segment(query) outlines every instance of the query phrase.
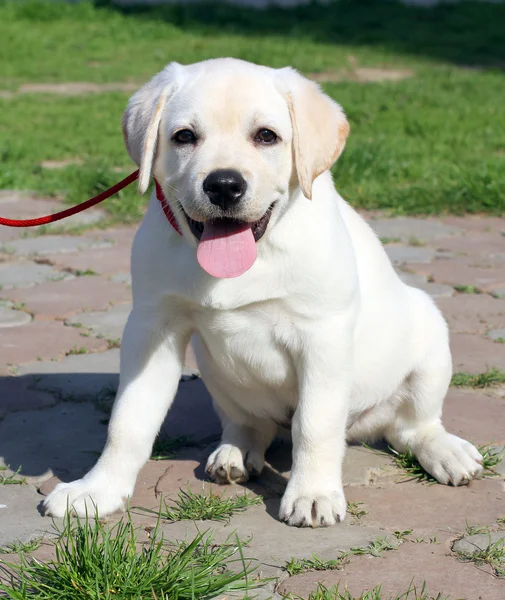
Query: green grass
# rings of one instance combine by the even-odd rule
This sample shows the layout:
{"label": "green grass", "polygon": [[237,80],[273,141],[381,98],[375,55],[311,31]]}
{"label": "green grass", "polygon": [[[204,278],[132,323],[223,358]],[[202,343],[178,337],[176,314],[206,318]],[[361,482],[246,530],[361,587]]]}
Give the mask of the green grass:
{"label": "green grass", "polygon": [[[446,596],[440,593],[434,596],[427,592],[425,582],[420,589],[411,584],[406,592],[400,593],[394,596],[386,595],[382,592],[382,586],[378,585],[371,590],[364,592],[358,596],[351,594],[347,589],[341,590],[339,585],[329,588],[319,583],[317,589],[309,595],[308,600],[448,600],[450,596]],[[297,596],[291,596],[293,599]]]}
{"label": "green grass", "polygon": [[[304,72],[337,71],[349,75],[355,66],[411,69],[416,75],[404,81],[362,84],[349,80],[325,84],[324,89],[344,106],[351,123],[351,134],[345,151],[334,170],[337,188],[355,207],[385,209],[397,214],[420,214],[480,212],[505,214],[505,172],[502,161],[505,150],[505,104],[498,99],[505,97],[505,79],[499,69],[505,62],[502,26],[505,16],[505,5],[466,3],[426,9],[387,2],[369,0],[364,11],[360,2],[341,0],[324,7],[273,8],[263,11],[220,5],[165,6],[148,9],[122,10],[103,1],[95,3],[15,2],[0,0],[0,35],[5,42],[0,49],[0,78],[3,88],[13,90],[26,82],[134,82],[140,85],[173,59],[186,63],[219,56],[232,56],[277,67],[290,64]],[[34,189],[44,194],[60,195],[74,205],[103,190],[133,169],[122,142],[120,121],[129,93],[118,92],[70,97],[45,94],[21,95],[0,99],[0,188]],[[140,218],[146,202],[131,186],[103,205],[113,221],[134,222]],[[41,161],[80,158],[84,163],[53,170],[41,167]]]}
{"label": "green grass", "polygon": [[451,386],[458,387],[485,388],[505,383],[505,371],[497,368],[490,368],[486,372],[478,374],[474,374],[463,372],[458,372],[453,375],[451,381]]}
{"label": "green grass", "polygon": [[9,475],[2,475],[2,473],[8,470],[10,466],[4,466],[0,465],[0,485],[21,485],[26,483],[26,478],[23,477],[19,478],[18,476],[21,470],[21,467],[18,468],[16,472]]}
{"label": "green grass", "polygon": [[347,504],[347,512],[353,517],[358,520],[359,520],[363,517],[368,514],[368,511],[362,507],[364,503],[362,502],[353,502],[349,501]]}
{"label": "green grass", "polygon": [[473,285],[455,285],[454,288],[457,291],[464,294],[481,294],[482,292],[479,288]]}
{"label": "green grass", "polygon": [[284,568],[290,576],[296,575],[310,571],[324,571],[340,569],[346,561],[348,554],[342,551],[336,559],[328,560],[324,560],[318,557],[314,554],[311,558],[305,559],[301,559],[293,557],[286,564]]}
{"label": "green grass", "polygon": [[412,530],[407,530],[394,532],[393,537],[379,537],[375,540],[371,542],[366,546],[360,547],[351,547],[349,554],[358,555],[368,555],[380,558],[385,551],[397,550],[398,548],[412,532]]}
{"label": "green grass", "polygon": [[42,538],[35,538],[25,543],[18,540],[6,546],[0,547],[0,554],[18,554],[26,552],[32,552],[36,550],[41,547]]}
{"label": "green grass", "polygon": [[211,489],[209,494],[203,494],[193,492],[189,490],[179,490],[177,499],[173,500],[162,499],[163,505],[160,510],[156,511],[141,507],[136,507],[141,511],[157,515],[159,514],[161,518],[170,521],[193,520],[208,520],[226,522],[235,514],[244,511],[249,507],[262,504],[263,500],[261,496],[252,497],[245,492],[241,495],[228,498],[225,498],[223,494],[214,494]]}
{"label": "green grass", "polygon": [[478,566],[487,565],[491,567],[495,575],[500,578],[505,578],[505,538],[502,538],[493,543],[490,542],[488,546],[484,549],[478,549],[474,552],[464,552],[458,551],[458,555],[459,559],[465,562],[473,562]]}
{"label": "green grass", "polygon": [[170,547],[159,532],[159,520],[146,543],[139,543],[138,531],[128,517],[111,527],[103,524],[97,519],[71,519],[67,516],[55,542],[55,559],[43,563],[22,553],[17,564],[2,562],[4,569],[0,586],[2,596],[11,600],[81,600],[85,598],[91,600],[184,600],[207,599],[233,591],[245,591],[253,586],[250,576],[255,569],[243,556],[241,542],[230,538],[224,545],[215,545],[211,534],[201,534],[192,540],[177,547]]}

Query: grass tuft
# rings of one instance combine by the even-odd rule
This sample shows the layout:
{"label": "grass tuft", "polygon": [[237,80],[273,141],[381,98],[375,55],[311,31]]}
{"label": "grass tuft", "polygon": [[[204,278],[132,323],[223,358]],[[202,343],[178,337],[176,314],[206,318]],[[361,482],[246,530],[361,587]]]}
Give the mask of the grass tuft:
{"label": "grass tuft", "polygon": [[505,454],[505,449],[499,451],[494,445],[488,444],[490,445],[481,445],[477,446],[477,447],[483,458],[482,463],[484,470],[484,476],[487,477],[497,476],[500,475],[494,471],[495,467],[502,462]]}
{"label": "grass tuft", "polygon": [[314,554],[310,559],[300,559],[292,557],[286,564],[284,568],[290,576],[297,575],[309,571],[319,571],[336,570],[342,568],[343,564],[345,564],[348,554],[343,551],[336,559],[330,560],[324,560],[318,557]]}
{"label": "grass tuft", "polygon": [[17,470],[17,471],[9,475],[2,475],[2,473],[8,470],[10,466],[4,466],[0,465],[0,485],[21,485],[26,483],[26,478],[23,477],[19,478],[17,477],[21,470],[21,465]]}
{"label": "grass tuft", "polygon": [[137,509],[150,514],[155,514],[168,521],[195,520],[208,520],[224,522],[228,521],[234,514],[245,511],[248,507],[262,504],[263,500],[262,496],[251,497],[245,491],[242,495],[229,498],[224,498],[224,494],[215,494],[211,491],[207,494],[195,493],[188,489],[187,491],[180,490],[176,500],[172,500],[162,499],[163,507],[159,510],[154,510],[141,507],[136,507]]}
{"label": "grass tuft", "polygon": [[482,292],[479,288],[473,285],[456,285],[455,284],[454,289],[460,293],[467,294],[481,294]]}
{"label": "grass tuft", "polygon": [[488,388],[488,387],[505,383],[505,371],[497,368],[490,368],[486,372],[478,374],[474,374],[463,372],[455,373],[452,377],[450,386],[455,387]]}
{"label": "grass tuft", "polygon": [[478,549],[474,552],[466,552],[458,551],[458,555],[459,559],[465,562],[473,562],[478,566],[488,565],[492,568],[495,575],[500,578],[505,578],[505,538],[501,538],[495,542],[490,544],[484,549]]}
{"label": "grass tuft", "polygon": [[347,505],[347,512],[353,517],[359,520],[364,516],[368,514],[368,511],[362,508],[361,507],[365,504],[362,502],[353,502],[349,501]]}
{"label": "grass tuft", "polygon": [[41,547],[42,538],[35,538],[25,543],[18,540],[6,546],[0,547],[0,554],[19,554],[25,552],[32,552],[36,550]]}
{"label": "grass tuft", "polygon": [[243,558],[241,541],[228,539],[224,545],[215,545],[210,534],[200,534],[191,541],[174,548],[168,545],[158,530],[160,520],[151,532],[149,540],[143,544],[139,543],[138,533],[129,516],[112,527],[105,525],[98,520],[89,518],[72,520],[67,516],[61,531],[56,527],[58,537],[54,543],[56,559],[43,563],[22,553],[19,564],[2,562],[3,573],[0,583],[2,596],[11,600],[53,600],[57,598],[68,600],[129,600],[176,599],[181,600],[210,599],[219,594],[250,589],[254,585],[249,576],[254,570],[250,562]]}

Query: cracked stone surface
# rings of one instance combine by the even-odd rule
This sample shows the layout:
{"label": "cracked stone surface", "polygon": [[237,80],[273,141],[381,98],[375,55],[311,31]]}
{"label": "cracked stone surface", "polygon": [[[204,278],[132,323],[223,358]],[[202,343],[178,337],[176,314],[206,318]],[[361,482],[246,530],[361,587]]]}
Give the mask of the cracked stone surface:
{"label": "cracked stone surface", "polygon": [[473,554],[480,551],[485,550],[490,546],[499,542],[502,542],[505,547],[505,531],[498,532],[482,533],[463,537],[462,539],[456,541],[453,546],[453,550],[458,553]]}
{"label": "cracked stone surface", "polygon": [[[230,523],[198,522],[162,523],[165,535],[180,539],[211,528],[220,542],[234,531],[243,539],[253,536],[245,554],[258,560],[262,575],[279,579],[252,594],[261,600],[282,598],[288,592],[307,598],[319,581],[329,586],[339,583],[356,595],[381,583],[386,596],[405,592],[411,580],[421,585],[425,579],[429,591],[467,600],[504,600],[504,583],[484,568],[459,561],[452,547],[470,525],[489,526],[492,533],[502,535],[498,519],[505,517],[505,462],[495,468],[498,475],[457,488],[406,481],[382,444],[371,449],[351,444],[345,456],[343,478],[347,500],[367,512],[359,518],[349,514],[344,523],[322,530],[293,529],[277,521],[278,506],[290,475],[292,447],[288,436],[279,437],[268,451],[263,474],[245,484],[219,487],[206,481],[205,466],[207,458],[218,442],[221,426],[203,382],[194,375],[199,372],[190,346],[177,396],[161,430],[161,435],[183,439],[173,455],[164,460],[150,460],[141,471],[130,506],[158,508],[161,498],[174,499],[181,488],[230,495],[248,492],[263,496],[263,503],[233,517]],[[51,520],[41,517],[36,507],[58,482],[82,476],[95,462],[105,440],[110,408],[118,384],[119,352],[115,341],[120,339],[131,304],[129,265],[131,245],[136,227],[116,227],[72,235],[66,233],[23,237],[23,232],[0,228],[0,406],[0,465],[10,465],[4,476],[18,469],[29,482],[24,485],[0,485],[0,547],[20,538],[22,542],[51,529]],[[434,298],[450,327],[454,370],[480,373],[491,367],[505,367],[505,345],[497,341],[505,331],[505,248],[503,220],[495,217],[383,218],[375,214],[370,223],[381,238],[391,238],[387,248],[404,283],[423,289]],[[448,430],[478,444],[495,444],[499,450],[505,448],[505,385],[481,389],[451,388],[445,401],[443,418]],[[284,568],[290,557],[331,559],[352,546],[366,546],[371,540],[412,529],[407,541],[379,558],[353,555],[341,570],[309,572],[289,578]],[[0,191],[2,214],[21,218],[56,211],[63,205],[56,200],[20,192]],[[133,520],[141,528],[152,525],[155,517],[134,509]],[[453,286],[477,287],[481,294],[461,293]],[[35,553],[42,561],[49,557],[46,545]]]}

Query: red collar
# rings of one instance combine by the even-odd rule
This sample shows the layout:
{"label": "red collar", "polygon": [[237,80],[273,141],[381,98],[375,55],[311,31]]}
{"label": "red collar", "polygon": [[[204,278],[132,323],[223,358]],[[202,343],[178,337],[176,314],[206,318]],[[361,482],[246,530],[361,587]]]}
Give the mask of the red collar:
{"label": "red collar", "polygon": [[178,234],[182,236],[182,233],[173,213],[165,197],[162,189],[160,185],[155,178],[156,196],[162,207],[164,213],[167,219],[172,226]]}

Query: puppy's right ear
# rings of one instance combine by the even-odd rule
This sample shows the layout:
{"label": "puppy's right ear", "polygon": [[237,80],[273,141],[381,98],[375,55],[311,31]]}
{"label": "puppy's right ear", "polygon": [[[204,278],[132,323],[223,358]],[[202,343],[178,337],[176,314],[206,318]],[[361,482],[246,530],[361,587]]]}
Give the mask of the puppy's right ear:
{"label": "puppy's right ear", "polygon": [[148,188],[155,157],[160,123],[165,109],[174,89],[175,72],[182,67],[177,63],[171,63],[154,77],[130,98],[122,119],[122,126],[126,147],[131,158],[139,167],[138,191],[142,195]]}

